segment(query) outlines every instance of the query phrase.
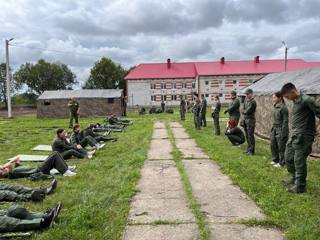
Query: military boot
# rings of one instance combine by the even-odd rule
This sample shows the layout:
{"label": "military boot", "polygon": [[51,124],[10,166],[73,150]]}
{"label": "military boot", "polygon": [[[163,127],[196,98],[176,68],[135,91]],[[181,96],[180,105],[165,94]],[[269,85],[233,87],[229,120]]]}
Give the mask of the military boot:
{"label": "military boot", "polygon": [[294,185],[291,187],[286,189],[288,192],[293,193],[302,193],[306,192],[306,186],[301,186],[301,185],[299,186],[295,184],[296,185]]}

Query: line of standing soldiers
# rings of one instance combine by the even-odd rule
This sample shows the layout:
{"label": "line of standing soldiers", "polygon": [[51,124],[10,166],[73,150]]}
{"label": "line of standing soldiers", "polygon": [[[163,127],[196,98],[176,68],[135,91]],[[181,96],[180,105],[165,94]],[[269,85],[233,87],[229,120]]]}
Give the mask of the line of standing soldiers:
{"label": "line of standing soldiers", "polygon": [[[289,175],[289,179],[283,182],[287,188],[287,191],[293,193],[301,193],[306,192],[307,164],[307,157],[312,151],[312,147],[316,133],[316,127],[315,120],[316,116],[320,119],[320,103],[310,96],[304,94],[297,90],[294,84],[288,83],[282,87],[281,91],[275,92],[272,96],[273,109],[272,114],[271,143],[272,163],[276,168],[286,164]],[[233,145],[237,146],[241,144],[246,140],[248,145],[245,153],[251,155],[255,155],[255,131],[256,121],[255,114],[257,106],[252,89],[245,90],[245,98],[241,109],[239,100],[235,91],[231,91],[231,101],[225,112],[229,114],[229,119],[226,134]],[[194,121],[196,129],[200,129],[203,117],[205,118],[205,111],[203,111],[204,115],[201,115],[202,107],[206,106],[206,100],[201,103],[197,95],[196,100],[193,110],[194,116]],[[221,108],[221,104],[217,95],[212,109],[216,135],[220,135],[219,114]],[[283,98],[293,102],[291,118],[291,128],[289,132],[288,120],[289,118],[288,109]],[[239,121],[245,132],[245,135],[238,126]]]}

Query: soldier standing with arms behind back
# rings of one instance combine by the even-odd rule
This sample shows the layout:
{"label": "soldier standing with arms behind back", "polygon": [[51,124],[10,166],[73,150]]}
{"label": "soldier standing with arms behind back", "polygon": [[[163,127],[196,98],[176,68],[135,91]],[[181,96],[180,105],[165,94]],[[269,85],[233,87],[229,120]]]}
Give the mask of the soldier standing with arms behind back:
{"label": "soldier standing with arms behind back", "polygon": [[75,119],[75,123],[77,124],[79,123],[78,120],[80,109],[79,103],[77,102],[75,97],[73,96],[71,99],[71,101],[69,101],[68,106],[70,110],[70,119],[69,128],[72,128],[73,126],[73,119]]}
{"label": "soldier standing with arms behind back", "polygon": [[215,104],[212,108],[212,117],[214,122],[215,130],[215,135],[219,136],[220,134],[220,130],[219,115],[221,108],[221,103],[218,96],[215,96]]}
{"label": "soldier standing with arms behind back", "polygon": [[180,98],[180,116],[181,120],[185,121],[183,120],[185,120],[186,107],[186,103],[184,98],[185,97],[181,95]]}
{"label": "soldier standing with arms behind back", "polygon": [[316,132],[315,116],[320,117],[320,104],[313,98],[300,92],[296,89],[295,85],[291,83],[287,83],[282,87],[281,92],[282,96],[293,102],[290,136],[286,148],[285,155],[285,159],[290,177],[285,183],[288,187],[287,192],[300,193],[306,192],[307,164],[307,158],[312,150],[312,146]]}
{"label": "soldier standing with arms behind back", "polygon": [[235,120],[237,124],[238,125],[240,117],[240,101],[237,97],[237,92],[235,91],[231,91],[231,99],[232,99],[227,110],[225,110],[224,114],[229,113],[229,119],[230,121]]}
{"label": "soldier standing with arms behind back", "polygon": [[285,150],[289,132],[288,127],[288,109],[286,105],[280,92],[277,92],[272,95],[272,101],[274,106],[272,116],[273,114],[273,123],[271,131],[271,144],[272,160],[271,164],[272,164],[276,167],[284,166],[285,162],[284,157]]}
{"label": "soldier standing with arms behind back", "polygon": [[248,155],[254,155],[255,153],[255,136],[254,136],[256,121],[255,115],[256,109],[256,102],[254,98],[252,89],[247,89],[245,92],[246,98],[244,102],[244,106],[241,112],[243,116],[243,118],[242,125],[244,129],[247,142],[248,145],[245,153]]}

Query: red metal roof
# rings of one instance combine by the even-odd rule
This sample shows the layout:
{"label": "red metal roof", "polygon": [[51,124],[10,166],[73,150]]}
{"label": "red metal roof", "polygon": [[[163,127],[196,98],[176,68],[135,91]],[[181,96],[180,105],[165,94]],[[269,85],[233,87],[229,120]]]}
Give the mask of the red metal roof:
{"label": "red metal roof", "polygon": [[[227,59],[223,65],[220,61],[212,62],[200,62],[178,63],[172,63],[170,68],[167,67],[167,63],[141,64],[139,65],[128,74],[125,79],[155,79],[178,78],[194,78],[197,76],[231,75],[248,74],[263,74],[279,72],[284,72],[284,60],[260,60],[258,64],[254,60],[236,61],[227,61]],[[301,59],[289,59],[287,63],[287,71],[298,70],[315,67],[320,67],[320,62],[306,62]]]}
{"label": "red metal roof", "polygon": [[170,68],[168,68],[167,63],[154,63],[150,64],[141,64],[139,65],[135,68],[127,75],[125,79],[156,79],[177,78],[195,78],[196,74],[195,64],[193,63],[171,63]]}
{"label": "red metal roof", "polygon": [[[279,72],[284,72],[284,60],[261,60],[257,63],[253,61],[225,61],[224,65],[219,62],[205,62],[195,63],[197,71],[200,76],[219,75],[226,75],[249,74],[263,74]],[[300,59],[290,59],[287,63],[287,71],[297,70],[301,70],[312,66],[306,62]],[[320,68],[320,61],[318,65]]]}

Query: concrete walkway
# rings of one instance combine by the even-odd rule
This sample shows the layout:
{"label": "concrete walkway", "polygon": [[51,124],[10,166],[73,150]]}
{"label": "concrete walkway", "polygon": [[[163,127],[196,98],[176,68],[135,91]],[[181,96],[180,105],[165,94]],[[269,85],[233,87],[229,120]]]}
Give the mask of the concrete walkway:
{"label": "concrete walkway", "polygon": [[[137,187],[138,191],[132,201],[127,224],[123,238],[125,240],[200,240],[198,228],[193,215],[187,204],[186,197],[179,174],[172,156],[173,147],[169,139],[164,123],[156,121],[148,155],[141,172],[141,177]],[[283,240],[284,238],[281,232],[275,228],[251,227],[238,223],[239,220],[264,219],[265,215],[249,197],[233,184],[229,177],[223,174],[219,168],[197,145],[194,139],[190,138],[180,123],[172,121],[169,125],[174,135],[176,145],[182,155],[182,161],[191,185],[193,193],[206,217],[209,224],[210,240]]]}
{"label": "concrete walkway", "polygon": [[195,218],[190,210],[187,206],[187,202],[179,174],[172,156],[172,146],[163,123],[157,122],[154,126],[154,130],[149,150],[148,157],[141,171],[141,177],[138,184],[138,192],[133,199],[129,213],[128,224],[124,234],[123,239],[128,240],[194,240],[199,239],[198,229],[195,223]]}
{"label": "concrete walkway", "polygon": [[[241,191],[239,187],[234,185],[228,176],[225,175],[220,171],[219,166],[209,159],[207,155],[198,147],[193,139],[189,138],[180,124],[175,122],[170,124],[172,130],[175,138],[177,147],[181,152],[183,157],[189,159],[183,160],[183,163],[191,184],[194,195],[201,207],[201,209],[206,215],[209,225],[210,235],[210,239],[227,240],[280,240],[284,239],[282,233],[278,230],[273,228],[255,227],[251,227],[235,223],[240,220],[264,219],[265,215],[247,195]],[[194,154],[194,158],[189,157]],[[183,129],[179,131],[174,129]]]}

